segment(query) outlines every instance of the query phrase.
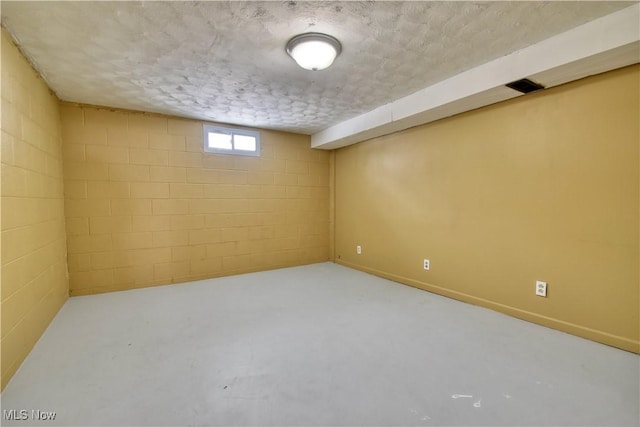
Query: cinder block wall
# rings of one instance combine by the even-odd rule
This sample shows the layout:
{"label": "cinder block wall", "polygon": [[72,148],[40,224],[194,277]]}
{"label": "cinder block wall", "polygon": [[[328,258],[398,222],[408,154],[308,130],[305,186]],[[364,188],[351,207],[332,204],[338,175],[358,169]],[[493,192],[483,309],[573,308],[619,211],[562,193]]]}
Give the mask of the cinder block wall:
{"label": "cinder block wall", "polygon": [[329,260],[329,152],[311,149],[309,136],[280,132],[261,130],[261,157],[251,157],[204,153],[202,122],[136,112],[121,111],[63,103],[61,109],[64,150],[64,181],[71,296],[172,283],[324,261]]}
{"label": "cinder block wall", "polygon": [[58,101],[47,86],[14,45],[11,37],[2,29],[1,79],[2,83],[1,158],[1,270],[1,388],[5,386],[68,297],[62,168],[62,147]]}

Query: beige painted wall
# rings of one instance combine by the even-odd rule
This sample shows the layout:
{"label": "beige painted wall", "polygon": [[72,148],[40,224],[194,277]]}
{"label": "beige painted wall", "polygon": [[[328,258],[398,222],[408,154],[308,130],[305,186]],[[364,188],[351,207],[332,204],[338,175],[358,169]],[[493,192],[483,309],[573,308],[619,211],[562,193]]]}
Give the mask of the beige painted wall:
{"label": "beige painted wall", "polygon": [[[639,352],[639,120],[640,66],[636,65],[369,141],[337,150],[335,163],[335,259],[340,263],[406,283],[629,350]],[[535,280],[548,281],[548,298],[534,296]],[[423,258],[431,259],[431,271],[422,270]],[[363,255],[356,255],[356,244],[363,246]]]}
{"label": "beige painted wall", "polygon": [[249,157],[203,153],[202,122],[134,112],[118,111],[63,103],[61,110],[64,146],[64,166],[68,253],[71,295],[77,295],[165,284],[324,261],[329,260],[329,153],[310,149],[309,136],[261,130],[261,157]]}
{"label": "beige painted wall", "polygon": [[62,148],[58,100],[14,45],[10,36],[2,29],[1,73],[2,93],[1,148],[1,313],[1,387],[5,386],[68,297],[62,168]]}

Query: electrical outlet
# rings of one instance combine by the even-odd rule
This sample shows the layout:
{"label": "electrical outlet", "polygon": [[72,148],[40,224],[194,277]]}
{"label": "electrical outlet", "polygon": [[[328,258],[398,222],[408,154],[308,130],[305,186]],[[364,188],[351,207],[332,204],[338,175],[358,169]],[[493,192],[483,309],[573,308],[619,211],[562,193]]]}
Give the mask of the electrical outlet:
{"label": "electrical outlet", "polygon": [[536,294],[537,296],[546,297],[547,295],[547,283],[545,282],[540,281],[536,281]]}
{"label": "electrical outlet", "polygon": [[357,245],[356,248],[356,252],[359,256],[362,252],[362,247],[359,245]]}
{"label": "electrical outlet", "polygon": [[428,259],[424,259],[423,264],[424,271],[425,270],[430,270],[430,260]]}

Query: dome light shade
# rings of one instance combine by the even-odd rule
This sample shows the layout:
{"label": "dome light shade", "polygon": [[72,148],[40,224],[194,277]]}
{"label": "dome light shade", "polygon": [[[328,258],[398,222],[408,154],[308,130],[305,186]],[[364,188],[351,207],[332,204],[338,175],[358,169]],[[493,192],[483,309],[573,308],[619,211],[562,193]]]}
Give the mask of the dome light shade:
{"label": "dome light shade", "polygon": [[289,40],[286,46],[286,51],[296,62],[301,67],[308,70],[316,71],[325,69],[330,66],[341,51],[341,45],[339,41],[333,37],[322,33],[304,33],[296,36]]}

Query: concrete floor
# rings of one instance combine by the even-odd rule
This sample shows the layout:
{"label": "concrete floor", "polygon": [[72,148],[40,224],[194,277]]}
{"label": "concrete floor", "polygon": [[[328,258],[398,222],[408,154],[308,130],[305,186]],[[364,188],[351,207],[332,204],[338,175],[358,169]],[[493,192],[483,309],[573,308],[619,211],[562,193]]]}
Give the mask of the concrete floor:
{"label": "concrete floor", "polygon": [[[176,285],[69,299],[2,395],[2,410],[56,411],[55,421],[42,421],[39,425],[335,425],[609,425],[639,425],[639,356],[335,265],[327,263]],[[3,425],[38,425],[32,421],[3,421]]]}

